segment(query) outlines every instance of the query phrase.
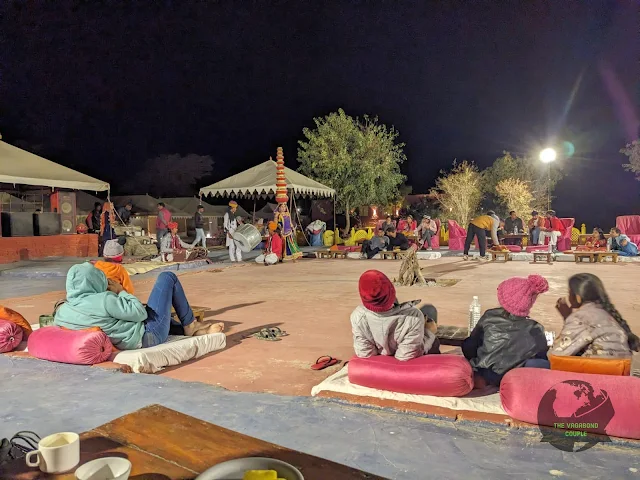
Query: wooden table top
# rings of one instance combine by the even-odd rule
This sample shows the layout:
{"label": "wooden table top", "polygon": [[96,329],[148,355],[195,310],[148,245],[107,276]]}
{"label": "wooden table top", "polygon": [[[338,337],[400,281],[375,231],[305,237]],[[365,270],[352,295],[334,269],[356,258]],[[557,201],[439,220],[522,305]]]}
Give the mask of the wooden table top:
{"label": "wooden table top", "polygon": [[[96,458],[108,456],[121,456],[129,459],[133,465],[130,478],[153,480],[181,480],[192,479],[213,465],[233,459],[250,456],[263,456],[277,459],[290,463],[300,470],[306,480],[355,480],[360,479],[379,480],[383,478],[327,460],[269,443],[183,414],[159,405],[152,405],[114,420],[81,435],[81,464]],[[37,469],[27,467],[24,458],[0,468],[0,478],[19,480],[52,479],[59,480],[74,480],[74,472],[56,475],[43,474]]]}

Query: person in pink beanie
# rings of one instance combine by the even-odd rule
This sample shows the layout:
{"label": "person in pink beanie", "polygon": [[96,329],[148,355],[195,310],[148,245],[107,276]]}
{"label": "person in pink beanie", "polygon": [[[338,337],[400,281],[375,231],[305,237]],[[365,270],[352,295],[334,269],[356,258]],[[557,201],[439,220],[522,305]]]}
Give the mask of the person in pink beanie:
{"label": "person in pink beanie", "polygon": [[439,348],[435,334],[435,328],[430,327],[425,321],[425,317],[422,311],[416,307],[420,300],[401,303],[398,302],[394,285],[384,273],[376,270],[370,270],[363,273],[359,280],[359,289],[362,305],[357,307],[351,315],[351,320],[355,354],[362,359],[378,355],[394,356],[398,360],[404,361],[413,359],[429,353],[439,353]]}
{"label": "person in pink beanie", "polygon": [[514,277],[502,282],[497,289],[499,308],[490,309],[485,312],[468,338],[464,340],[462,347],[464,356],[469,360],[476,373],[476,386],[480,388],[488,384],[499,386],[503,376],[510,370],[520,366],[543,368],[550,368],[546,355],[548,348],[543,326],[529,317],[530,311],[539,295],[548,291],[548,282],[541,275],[531,275],[525,278]]}

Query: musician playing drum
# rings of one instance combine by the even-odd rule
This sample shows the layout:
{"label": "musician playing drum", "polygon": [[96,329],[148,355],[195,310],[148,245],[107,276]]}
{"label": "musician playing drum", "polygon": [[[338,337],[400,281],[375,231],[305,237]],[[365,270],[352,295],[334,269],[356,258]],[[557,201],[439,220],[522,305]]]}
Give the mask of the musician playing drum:
{"label": "musician playing drum", "polygon": [[236,230],[238,226],[238,221],[235,214],[239,205],[233,200],[229,202],[229,208],[224,217],[224,230],[226,234],[226,245],[229,250],[230,262],[242,262],[242,253],[237,242],[233,238],[233,234]]}

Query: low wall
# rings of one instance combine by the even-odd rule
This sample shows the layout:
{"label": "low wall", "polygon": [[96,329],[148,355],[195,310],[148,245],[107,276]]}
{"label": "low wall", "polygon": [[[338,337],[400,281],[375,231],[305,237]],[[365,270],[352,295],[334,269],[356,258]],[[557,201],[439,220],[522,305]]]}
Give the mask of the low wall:
{"label": "low wall", "polygon": [[29,260],[48,257],[97,257],[98,253],[98,236],[93,234],[79,235],[76,234],[72,235],[66,235],[23,237],[0,237],[0,264],[10,263],[22,260]]}

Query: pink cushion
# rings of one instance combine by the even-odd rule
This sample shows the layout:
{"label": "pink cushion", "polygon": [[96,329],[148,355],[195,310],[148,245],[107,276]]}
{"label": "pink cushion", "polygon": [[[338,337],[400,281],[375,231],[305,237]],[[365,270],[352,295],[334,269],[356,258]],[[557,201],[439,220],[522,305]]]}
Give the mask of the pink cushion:
{"label": "pink cushion", "polygon": [[6,320],[0,320],[0,353],[5,353],[13,350],[21,343],[23,336],[23,329],[14,323]]}
{"label": "pink cushion", "polygon": [[64,363],[84,365],[91,365],[107,361],[112,351],[112,345],[106,334],[102,331],[82,330],[69,330],[54,326],[39,328],[28,337],[28,350],[31,355],[40,359]]}
{"label": "pink cushion", "polygon": [[354,384],[378,389],[402,393],[425,395],[461,397],[467,394],[473,389],[473,373],[470,365],[464,357],[456,355],[436,354],[423,356],[409,361],[400,361],[390,356],[376,356],[368,358],[361,358],[355,357],[349,362],[348,369],[349,381]]}
{"label": "pink cushion", "polygon": [[[589,431],[623,438],[640,439],[640,410],[638,406],[640,395],[640,379],[635,377],[588,374],[530,368],[517,368],[507,373],[501,382],[500,395],[503,407],[509,416],[520,421],[553,427],[555,423],[581,422],[598,424],[598,428]],[[592,388],[593,393],[591,398],[586,397],[591,410],[578,417],[572,415],[579,406],[580,398],[575,394],[581,390],[589,393]]]}
{"label": "pink cushion", "polygon": [[536,251],[548,252],[548,246],[542,245],[533,245],[531,246],[527,246],[525,249],[526,252],[529,253]]}
{"label": "pink cushion", "polygon": [[522,248],[520,246],[516,245],[502,245],[502,246],[507,248],[510,252],[517,253],[521,252],[522,250]]}
{"label": "pink cushion", "polygon": [[456,221],[452,220],[448,220],[449,240],[448,246],[450,250],[464,250],[464,244],[466,237],[467,233],[465,229],[460,226]]}
{"label": "pink cushion", "polygon": [[631,241],[637,244],[640,242],[640,215],[627,215],[625,216],[618,216],[616,219],[616,227],[629,237]]}

